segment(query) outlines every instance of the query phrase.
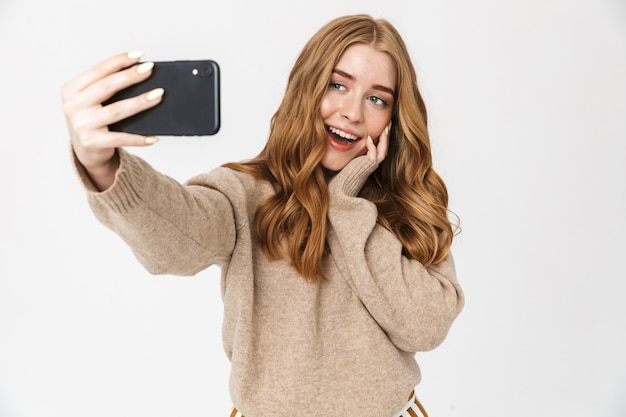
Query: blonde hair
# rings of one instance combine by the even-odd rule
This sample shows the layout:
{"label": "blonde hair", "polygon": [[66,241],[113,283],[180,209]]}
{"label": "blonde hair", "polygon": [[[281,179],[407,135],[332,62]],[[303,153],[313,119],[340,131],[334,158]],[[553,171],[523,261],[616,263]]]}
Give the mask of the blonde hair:
{"label": "blonde hair", "polygon": [[388,155],[375,172],[369,177],[360,194],[377,205],[379,223],[396,235],[403,245],[405,255],[420,262],[425,266],[441,262],[447,255],[452,242],[452,227],[447,215],[448,196],[445,184],[433,169],[425,105],[417,86],[416,76],[407,48],[398,32],[388,21],[364,15],[339,17],[324,26],[307,42],[292,68],[283,100],[271,121],[269,138],[263,150],[252,160],[224,165],[266,180],[273,184],[276,192],[258,207],[255,216],[255,232],[267,256],[275,260],[287,255],[296,269],[307,279],[314,281],[323,276],[321,266],[326,247],[328,196],[327,182],[320,162],[326,150],[326,131],[320,112],[321,101],[327,89],[333,68],[346,48],[359,43],[371,45],[390,56],[397,67],[397,82]]}

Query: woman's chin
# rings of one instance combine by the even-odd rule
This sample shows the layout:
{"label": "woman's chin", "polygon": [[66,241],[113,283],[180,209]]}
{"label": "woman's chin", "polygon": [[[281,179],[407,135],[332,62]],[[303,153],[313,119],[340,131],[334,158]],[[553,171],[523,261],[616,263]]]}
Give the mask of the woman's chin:
{"label": "woman's chin", "polygon": [[328,158],[330,159],[323,158],[321,162],[320,161],[321,166],[327,170],[336,172],[340,171],[346,166],[349,161],[347,160],[341,159],[341,160],[333,158]]}

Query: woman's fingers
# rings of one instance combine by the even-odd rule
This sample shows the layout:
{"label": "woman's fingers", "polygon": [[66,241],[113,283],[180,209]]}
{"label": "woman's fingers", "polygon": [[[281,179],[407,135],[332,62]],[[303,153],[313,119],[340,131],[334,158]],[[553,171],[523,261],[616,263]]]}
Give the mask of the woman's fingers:
{"label": "woman's fingers", "polygon": [[391,121],[380,136],[377,143],[374,143],[373,139],[369,135],[366,144],[367,150],[366,154],[376,161],[379,164],[384,160],[387,155],[389,144],[389,140],[391,125]]}
{"label": "woman's fingers", "polygon": [[150,76],[154,64],[150,62],[136,65],[143,54],[139,53],[117,54],[84,72],[63,86],[62,91],[63,105],[73,149],[78,159],[93,176],[97,176],[101,185],[109,182],[116,167],[114,158],[116,148],[128,146],[146,146],[157,142],[156,138],[133,134],[109,131],[108,126],[155,106],[161,102],[164,91],[161,87],[136,96],[104,105],[102,103],[119,91],[131,85],[141,82]]}
{"label": "woman's fingers", "polygon": [[159,104],[164,93],[163,88],[157,88],[138,96],[118,101],[105,106],[98,105],[92,106],[77,106],[71,109],[66,109],[66,117],[68,122],[68,126],[71,132],[76,134],[78,138],[85,139],[89,138],[91,131],[101,130],[108,131],[108,126],[114,123],[146,110]]}
{"label": "woman's fingers", "polygon": [[386,157],[388,152],[389,144],[389,139],[391,127],[391,120],[379,138],[377,149],[376,161],[379,165]]}
{"label": "woman's fingers", "polygon": [[97,64],[85,71],[69,82],[64,85],[62,91],[63,100],[68,100],[94,83],[133,65],[136,64],[143,55],[143,52],[135,51],[134,52],[124,53],[113,56]]}
{"label": "woman's fingers", "polygon": [[141,95],[112,103],[106,106],[95,106],[83,108],[72,115],[68,115],[68,123],[76,142],[80,142],[82,148],[94,151],[125,146],[139,146],[149,144],[144,136],[117,132],[110,132],[108,128],[109,125],[155,106],[161,101],[164,92],[163,88],[157,88]]}
{"label": "woman's fingers", "polygon": [[371,137],[371,136],[368,135],[366,143],[366,148],[367,150],[366,155],[373,159],[374,160],[376,160],[376,153],[377,153],[376,149],[376,145],[373,141]]}
{"label": "woman's fingers", "polygon": [[[135,147],[148,146],[158,142],[158,138],[153,136],[147,136],[122,132],[107,132],[107,134],[95,134],[92,139],[93,140],[83,142],[83,145],[85,152],[94,156],[101,156],[103,149],[110,150],[117,148],[131,146]],[[106,160],[98,158],[93,160],[93,162],[103,162]]]}
{"label": "woman's fingers", "polygon": [[78,108],[99,105],[109,99],[117,92],[127,87],[141,82],[145,80],[151,75],[154,64],[153,62],[145,62],[106,76],[103,78],[93,81],[92,83],[65,100],[67,102]]}
{"label": "woman's fingers", "polygon": [[117,101],[101,107],[94,117],[93,121],[96,125],[107,126],[146,110],[159,104],[164,93],[164,88],[157,88],[140,95],[126,99]]}

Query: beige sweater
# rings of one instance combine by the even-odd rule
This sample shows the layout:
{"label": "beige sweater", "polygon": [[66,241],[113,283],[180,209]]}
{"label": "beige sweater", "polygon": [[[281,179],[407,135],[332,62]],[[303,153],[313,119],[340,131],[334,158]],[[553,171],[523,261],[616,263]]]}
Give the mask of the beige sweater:
{"label": "beige sweater", "polygon": [[462,308],[463,298],[451,258],[436,267],[424,268],[420,263],[402,256],[402,246],[395,236],[376,223],[377,213],[375,204],[356,196],[368,175],[376,169],[376,163],[367,156],[357,158],[332,179],[329,186],[330,194],[328,242],[330,254],[323,259],[323,269],[328,279],[314,284],[306,281],[291,267],[288,260],[268,261],[252,231],[255,209],[273,190],[269,184],[242,173],[221,167],[192,179],[184,185],[154,170],[144,160],[120,150],[121,163],[114,186],[98,194],[80,165],[74,161],[80,177],[87,190],[89,202],[97,218],[123,238],[146,269],[154,274],[192,275],[216,263],[222,269],[221,287],[224,304],[223,343],[231,364],[230,391],[233,402],[246,417],[390,417],[406,403],[410,391],[420,381],[420,372],[413,353],[432,349],[443,341],[451,324]]}

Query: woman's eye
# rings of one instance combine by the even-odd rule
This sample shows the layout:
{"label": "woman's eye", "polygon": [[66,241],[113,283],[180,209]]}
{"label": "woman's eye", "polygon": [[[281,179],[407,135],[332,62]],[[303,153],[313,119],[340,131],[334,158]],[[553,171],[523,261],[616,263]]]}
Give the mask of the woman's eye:
{"label": "woman's eye", "polygon": [[342,85],[342,84],[334,82],[330,82],[329,85],[329,87],[340,91],[344,91],[345,90],[345,86]]}
{"label": "woman's eye", "polygon": [[370,96],[369,99],[371,101],[375,104],[377,105],[384,106],[387,104],[384,100],[376,96]]}

